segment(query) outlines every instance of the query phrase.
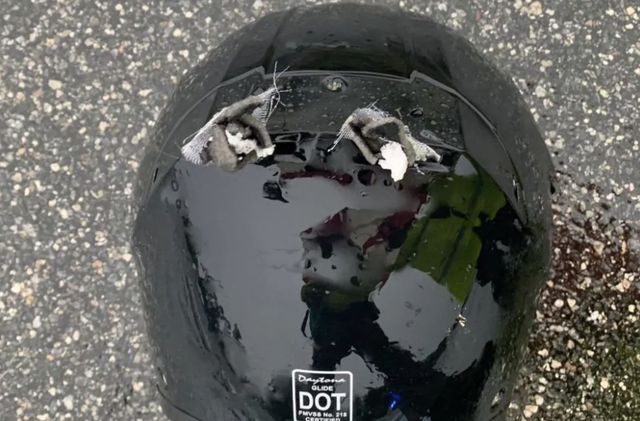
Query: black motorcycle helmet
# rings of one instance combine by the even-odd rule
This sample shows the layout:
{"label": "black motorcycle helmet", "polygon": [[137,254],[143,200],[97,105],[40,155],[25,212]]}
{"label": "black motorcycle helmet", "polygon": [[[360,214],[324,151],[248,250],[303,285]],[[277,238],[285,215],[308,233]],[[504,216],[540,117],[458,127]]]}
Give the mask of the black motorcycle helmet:
{"label": "black motorcycle helmet", "polygon": [[425,17],[373,6],[341,4],[295,9],[266,16],[235,33],[183,78],[158,122],[142,163],[137,186],[133,241],[143,293],[144,309],[158,373],[158,388],[165,412],[172,421],[402,421],[503,421],[551,256],[551,160],[535,123],[516,87],[459,35]]}

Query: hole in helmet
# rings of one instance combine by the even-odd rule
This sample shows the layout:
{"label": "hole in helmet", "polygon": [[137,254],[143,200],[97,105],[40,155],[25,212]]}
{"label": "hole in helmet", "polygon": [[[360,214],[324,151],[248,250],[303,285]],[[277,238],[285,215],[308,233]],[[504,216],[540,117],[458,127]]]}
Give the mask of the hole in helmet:
{"label": "hole in helmet", "polygon": [[332,92],[342,92],[346,90],[348,86],[346,81],[340,77],[332,76],[323,80],[323,86],[328,90]]}
{"label": "hole in helmet", "polygon": [[166,377],[161,367],[160,366],[156,366],[156,370],[158,378],[161,382],[163,387],[166,387],[168,384]]}
{"label": "hole in helmet", "polygon": [[284,203],[289,203],[284,197],[283,192],[279,184],[275,181],[269,181],[263,184],[263,197],[266,199],[283,202]]}
{"label": "hole in helmet", "polygon": [[518,181],[515,176],[512,181],[514,192],[514,194],[516,201],[520,202],[521,200],[521,191],[520,186]]}
{"label": "hole in helmet", "polygon": [[294,142],[277,142],[279,143],[275,143],[275,150],[274,154],[277,155],[292,155],[297,152],[298,147],[296,143]]}
{"label": "hole in helmet", "polygon": [[376,180],[376,175],[374,171],[370,169],[363,169],[359,171],[358,170],[357,177],[360,183],[366,186],[369,186],[375,184]]}
{"label": "hole in helmet", "polygon": [[413,117],[422,117],[424,114],[424,112],[422,108],[418,107],[416,108],[415,108],[410,111],[410,115]]}
{"label": "hole in helmet", "polygon": [[505,395],[505,391],[504,389],[500,389],[496,394],[493,399],[491,404],[491,408],[494,409],[499,406],[503,401],[503,399]]}

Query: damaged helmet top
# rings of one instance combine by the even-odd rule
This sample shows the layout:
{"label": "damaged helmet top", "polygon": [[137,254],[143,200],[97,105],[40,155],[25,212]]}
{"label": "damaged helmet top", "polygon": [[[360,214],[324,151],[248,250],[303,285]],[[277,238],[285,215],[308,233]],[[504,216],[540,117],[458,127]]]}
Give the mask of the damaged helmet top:
{"label": "damaged helmet top", "polygon": [[146,317],[163,410],[172,421],[483,421],[504,420],[540,292],[550,264],[552,165],[543,140],[516,87],[458,35],[427,18],[373,6],[342,4],[295,9],[267,16],[231,35],[183,78],[156,125],[141,166],[136,191],[133,244],[139,268]]}

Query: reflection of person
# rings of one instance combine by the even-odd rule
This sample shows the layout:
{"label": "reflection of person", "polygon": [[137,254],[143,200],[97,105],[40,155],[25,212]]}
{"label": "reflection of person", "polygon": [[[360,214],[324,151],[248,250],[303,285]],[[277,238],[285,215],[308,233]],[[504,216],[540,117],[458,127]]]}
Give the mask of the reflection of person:
{"label": "reflection of person", "polygon": [[368,301],[351,305],[347,310],[337,313],[322,309],[312,297],[307,303],[310,309],[309,323],[314,345],[312,369],[329,371],[336,370],[341,360],[352,352],[358,355],[372,367],[385,375],[385,384],[381,387],[372,389],[362,398],[368,403],[365,407],[376,411],[365,414],[356,414],[359,420],[376,420],[386,415],[390,409],[398,408],[409,421],[418,421],[422,415],[431,415],[433,421],[443,421],[451,419],[443,416],[446,411],[441,394],[445,386],[459,391],[480,386],[493,360],[493,346],[491,342],[486,345],[480,360],[465,370],[453,376],[448,376],[433,367],[447,346],[447,338],[443,339],[434,353],[424,360],[418,362],[412,353],[391,342],[377,322],[378,312],[373,302]]}
{"label": "reflection of person", "polygon": [[430,274],[435,281],[446,286],[452,295],[460,302],[464,302],[476,275],[476,265],[482,249],[482,242],[476,230],[486,222],[493,220],[498,212],[506,203],[504,196],[495,183],[485,172],[466,175],[454,174],[434,180],[429,189],[430,201],[428,215],[420,218],[409,232],[392,270],[397,270],[407,265]]}
{"label": "reflection of person", "polygon": [[[389,215],[365,210],[345,209],[328,218],[324,222],[301,233],[305,257],[301,297],[308,308],[303,324],[303,333],[309,331],[313,342],[313,351],[310,369],[321,371],[335,371],[345,357],[353,352],[386,377],[384,386],[369,391],[363,398],[368,404],[355,407],[376,408],[376,413],[356,414],[358,420],[377,420],[397,407],[409,421],[418,420],[429,413],[433,421],[452,419],[443,412],[450,402],[442,396],[443,387],[457,387],[470,393],[478,393],[494,357],[494,346],[492,342],[486,344],[480,360],[462,372],[450,377],[433,367],[446,348],[448,338],[444,338],[435,352],[424,361],[417,361],[412,353],[391,342],[378,323],[379,312],[370,294],[383,286],[392,273],[409,265],[430,275],[433,280],[445,286],[457,301],[464,302],[475,279],[488,283],[495,274],[490,266],[478,263],[479,256],[489,261],[501,258],[505,248],[494,246],[499,241],[509,245],[511,233],[482,229],[494,219],[512,217],[501,192],[487,175],[474,172],[467,175],[454,174],[432,180],[429,185],[414,192],[419,199],[419,209],[409,209]],[[280,408],[288,412],[289,405]]]}
{"label": "reflection of person", "polygon": [[311,297],[315,288],[327,291],[322,305],[334,311],[344,311],[351,304],[368,301],[370,294],[388,279],[390,273],[389,269],[392,265],[405,235],[414,219],[415,213],[411,211],[401,211],[390,215],[379,212],[349,209],[345,208],[318,226],[309,229],[301,234],[304,250],[304,261],[302,298],[306,303],[306,297]]}

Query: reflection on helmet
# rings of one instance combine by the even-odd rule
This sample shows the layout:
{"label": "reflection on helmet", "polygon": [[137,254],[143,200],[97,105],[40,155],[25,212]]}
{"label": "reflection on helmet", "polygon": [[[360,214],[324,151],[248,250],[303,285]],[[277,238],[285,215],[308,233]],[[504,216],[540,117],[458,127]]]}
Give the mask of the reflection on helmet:
{"label": "reflection on helmet", "polygon": [[[333,372],[348,355],[357,354],[369,366],[385,375],[384,386],[369,390],[357,407],[369,412],[358,414],[359,420],[380,419],[391,411],[398,410],[409,419],[418,419],[437,410],[436,393],[446,382],[464,384],[482,380],[482,366],[490,367],[494,358],[494,343],[486,343],[480,360],[452,378],[436,369],[435,364],[446,348],[447,337],[426,360],[420,360],[410,351],[391,341],[377,322],[380,313],[375,303],[376,296],[384,293],[387,282],[402,282],[393,276],[411,268],[429,274],[428,278],[446,288],[454,301],[464,304],[475,281],[484,285],[500,275],[487,264],[479,264],[480,255],[487,262],[502,260],[509,251],[508,245],[516,245],[523,234],[504,196],[493,180],[467,156],[457,152],[450,159],[451,172],[435,174],[415,174],[399,183],[392,183],[388,174],[376,167],[364,165],[354,174],[362,185],[371,185],[380,178],[384,187],[397,189],[404,198],[402,204],[392,211],[345,208],[299,234],[303,245],[301,298],[308,308],[302,322],[302,333],[313,341],[313,354],[308,369]],[[354,177],[342,170],[338,154],[318,161],[308,161],[303,164],[280,163],[279,181],[264,183],[265,199],[285,201],[287,183],[300,178],[319,177],[333,181],[337,188],[350,185]],[[273,379],[267,401],[271,412],[281,417],[291,414],[290,376]],[[507,223],[513,230],[493,230],[492,225],[499,213],[512,221]],[[494,267],[505,266],[502,261]]]}
{"label": "reflection on helmet", "polygon": [[[483,170],[477,171],[473,169],[468,175],[453,174],[437,178],[429,187],[430,200],[425,209],[425,215],[418,218],[414,226],[409,232],[392,270],[397,270],[408,265],[427,273],[437,282],[446,286],[452,295],[461,303],[465,300],[476,274],[476,264],[482,248],[481,240],[475,230],[485,223],[494,219],[497,213],[506,203],[504,196],[495,183]],[[467,162],[459,161],[459,165],[471,165]]]}

